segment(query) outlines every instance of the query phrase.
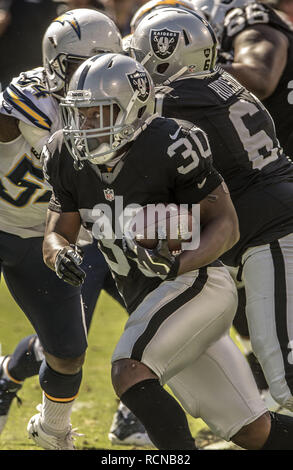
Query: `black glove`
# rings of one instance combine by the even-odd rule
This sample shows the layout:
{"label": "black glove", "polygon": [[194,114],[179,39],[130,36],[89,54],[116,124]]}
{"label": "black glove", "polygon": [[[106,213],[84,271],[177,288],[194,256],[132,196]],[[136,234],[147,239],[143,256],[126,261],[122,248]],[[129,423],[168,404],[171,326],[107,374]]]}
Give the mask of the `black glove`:
{"label": "black glove", "polygon": [[83,253],[80,247],[75,245],[71,245],[65,247],[58,252],[55,261],[55,271],[58,277],[73,286],[80,286],[84,281],[86,274],[79,266],[82,262],[83,258]]}
{"label": "black glove", "polygon": [[154,274],[164,280],[172,280],[176,278],[178,274],[179,265],[179,261],[178,257],[172,255],[169,249],[167,240],[159,240],[157,247],[154,249],[148,249],[141,246],[133,239],[130,241],[123,239],[123,248],[127,257],[136,261],[142,268],[146,269]]}

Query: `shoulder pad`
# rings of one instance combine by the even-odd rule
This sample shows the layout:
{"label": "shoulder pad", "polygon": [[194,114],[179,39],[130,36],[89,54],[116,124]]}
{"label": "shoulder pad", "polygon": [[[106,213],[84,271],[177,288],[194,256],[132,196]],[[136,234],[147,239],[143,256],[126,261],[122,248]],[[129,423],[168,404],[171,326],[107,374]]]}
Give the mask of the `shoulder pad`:
{"label": "shoulder pad", "polygon": [[18,77],[14,78],[5,90],[0,95],[0,112],[7,115],[13,116],[26,123],[32,125],[50,132],[55,131],[61,123],[59,116],[59,109],[57,100],[48,93],[45,87],[43,77],[43,68],[38,68],[31,71],[22,73]]}

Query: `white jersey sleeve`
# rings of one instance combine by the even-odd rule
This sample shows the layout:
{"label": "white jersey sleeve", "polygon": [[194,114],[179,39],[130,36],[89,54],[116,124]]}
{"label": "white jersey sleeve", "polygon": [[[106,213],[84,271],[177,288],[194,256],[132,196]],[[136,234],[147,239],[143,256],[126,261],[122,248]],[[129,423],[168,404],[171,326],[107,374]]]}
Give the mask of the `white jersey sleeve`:
{"label": "white jersey sleeve", "polygon": [[4,91],[0,95],[0,112],[9,116],[13,116],[21,121],[51,134],[62,127],[58,101],[47,92],[44,82],[44,69],[40,67],[30,71],[22,73],[17,77],[13,79]]}
{"label": "white jersey sleeve", "polygon": [[62,127],[58,100],[47,93],[44,83],[42,67],[22,74],[18,77],[14,78],[7,88],[0,94],[0,113],[17,118],[19,122],[20,135],[14,140],[10,142],[0,142],[0,230],[25,238],[43,236],[44,232],[47,209],[51,194],[51,189],[43,175],[42,161],[40,157],[43,145],[50,137],[55,132]]}

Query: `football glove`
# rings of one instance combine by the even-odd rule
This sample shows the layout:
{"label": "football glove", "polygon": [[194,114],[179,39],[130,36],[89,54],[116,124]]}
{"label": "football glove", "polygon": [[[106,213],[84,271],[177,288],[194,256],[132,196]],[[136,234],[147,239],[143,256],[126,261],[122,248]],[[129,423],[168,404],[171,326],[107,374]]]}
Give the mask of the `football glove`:
{"label": "football glove", "polygon": [[157,247],[153,249],[147,249],[138,244],[135,239],[130,240],[123,239],[123,248],[127,257],[135,261],[144,269],[145,269],[164,280],[172,280],[177,277],[179,268],[179,261],[178,257],[172,255],[169,249],[167,240],[159,240]]}
{"label": "football glove", "polygon": [[83,258],[83,253],[80,247],[73,245],[69,245],[58,251],[55,261],[55,271],[58,277],[73,286],[77,287],[83,284],[86,274],[79,266],[82,262]]}

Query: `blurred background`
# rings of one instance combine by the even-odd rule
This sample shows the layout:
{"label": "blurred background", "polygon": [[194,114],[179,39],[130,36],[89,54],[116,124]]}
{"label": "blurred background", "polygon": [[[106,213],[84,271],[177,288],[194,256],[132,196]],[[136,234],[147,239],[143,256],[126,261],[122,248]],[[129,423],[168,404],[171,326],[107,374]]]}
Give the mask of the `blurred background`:
{"label": "blurred background", "polygon": [[42,37],[50,22],[56,17],[62,14],[66,11],[77,8],[91,8],[102,11],[107,14],[115,21],[123,36],[129,33],[129,21],[133,14],[146,0],[41,0],[0,0],[0,90],[5,88],[14,76],[18,76],[20,72],[28,70],[42,65],[41,48]]}
{"label": "blurred background", "polygon": [[[108,15],[115,21],[123,37],[129,33],[129,26],[130,20],[135,11],[148,0],[0,0],[0,90],[5,88],[14,76],[18,76],[20,72],[28,70],[42,65],[41,50],[41,44],[43,35],[47,27],[52,20],[66,11],[76,8],[90,8],[102,11]],[[264,0],[263,3],[267,3],[283,12],[286,17],[293,22],[293,0]]]}

